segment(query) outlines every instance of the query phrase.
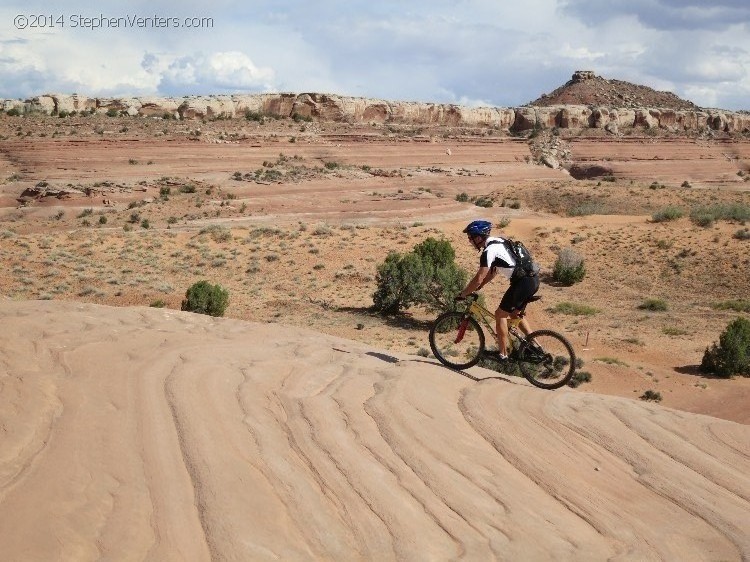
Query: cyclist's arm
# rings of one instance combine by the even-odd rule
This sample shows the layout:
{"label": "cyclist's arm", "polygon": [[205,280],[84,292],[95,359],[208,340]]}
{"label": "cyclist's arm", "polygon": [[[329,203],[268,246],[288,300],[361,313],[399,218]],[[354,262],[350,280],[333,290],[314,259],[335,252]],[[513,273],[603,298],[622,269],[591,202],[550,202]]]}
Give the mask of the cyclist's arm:
{"label": "cyclist's arm", "polygon": [[477,291],[482,289],[485,285],[489,283],[493,280],[497,273],[497,269],[491,268],[485,276],[483,280],[477,288]]}
{"label": "cyclist's arm", "polygon": [[460,297],[465,298],[470,294],[478,290],[487,283],[494,277],[494,273],[487,267],[480,267],[474,277],[472,278],[464,289],[459,295]]}

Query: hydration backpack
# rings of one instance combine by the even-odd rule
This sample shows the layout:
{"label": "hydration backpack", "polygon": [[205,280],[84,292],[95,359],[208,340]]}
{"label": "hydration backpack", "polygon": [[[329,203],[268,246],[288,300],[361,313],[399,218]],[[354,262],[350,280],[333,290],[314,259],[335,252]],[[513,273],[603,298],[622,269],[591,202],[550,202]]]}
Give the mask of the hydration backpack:
{"label": "hydration backpack", "polygon": [[513,255],[516,262],[516,265],[513,273],[513,277],[518,277],[533,276],[538,272],[538,268],[534,263],[531,254],[522,242],[520,241],[508,239],[504,239],[504,243],[509,252]]}
{"label": "hydration backpack", "polygon": [[[530,252],[521,241],[514,240],[510,239],[502,238],[502,242],[510,254],[514,259],[516,264],[511,279],[536,275],[540,269],[534,262]],[[498,243],[500,241],[493,241],[489,244]]]}

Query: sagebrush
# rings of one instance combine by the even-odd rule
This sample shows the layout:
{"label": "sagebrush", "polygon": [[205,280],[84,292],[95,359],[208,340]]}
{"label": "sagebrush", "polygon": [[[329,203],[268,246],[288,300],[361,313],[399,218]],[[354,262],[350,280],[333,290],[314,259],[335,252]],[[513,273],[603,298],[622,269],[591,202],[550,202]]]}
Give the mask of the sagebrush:
{"label": "sagebrush", "polygon": [[568,286],[575,284],[583,280],[586,274],[586,270],[583,257],[569,246],[559,251],[553,270],[553,279],[558,282]]}
{"label": "sagebrush", "polygon": [[414,305],[420,305],[429,310],[438,310],[444,308],[465,285],[467,277],[467,273],[455,263],[455,251],[448,240],[437,240],[431,237],[414,247],[413,251],[403,254],[391,252],[377,268],[377,288],[373,295],[374,308],[384,314],[397,313]]}
{"label": "sagebrush", "polygon": [[195,283],[187,290],[185,299],[182,301],[181,310],[218,317],[223,316],[228,305],[229,299],[229,292],[219,284],[213,285],[207,281],[203,280]]}
{"label": "sagebrush", "polygon": [[714,343],[711,347],[706,349],[700,367],[701,371],[728,378],[734,375],[750,376],[750,319],[739,317],[728,325],[724,332],[720,335],[718,344]]}

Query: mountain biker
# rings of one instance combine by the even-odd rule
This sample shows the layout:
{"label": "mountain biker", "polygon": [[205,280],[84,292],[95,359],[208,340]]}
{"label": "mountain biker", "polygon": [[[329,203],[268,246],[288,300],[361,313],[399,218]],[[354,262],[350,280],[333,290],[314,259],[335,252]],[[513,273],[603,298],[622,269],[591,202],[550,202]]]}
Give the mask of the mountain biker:
{"label": "mountain biker", "polygon": [[[493,225],[488,221],[482,220],[475,220],[468,224],[463,231],[476,249],[481,252],[479,270],[455,299],[462,300],[470,294],[479,290],[493,279],[499,272],[510,280],[510,285],[502,298],[498,307],[495,312],[496,330],[498,337],[498,358],[502,361],[507,360],[507,349],[509,337],[507,319],[518,316],[518,310],[539,288],[538,274],[520,276],[514,275],[515,265],[515,259],[505,246],[502,238],[489,237]],[[524,334],[529,334],[531,330],[529,325],[525,318],[521,320],[520,327]]]}

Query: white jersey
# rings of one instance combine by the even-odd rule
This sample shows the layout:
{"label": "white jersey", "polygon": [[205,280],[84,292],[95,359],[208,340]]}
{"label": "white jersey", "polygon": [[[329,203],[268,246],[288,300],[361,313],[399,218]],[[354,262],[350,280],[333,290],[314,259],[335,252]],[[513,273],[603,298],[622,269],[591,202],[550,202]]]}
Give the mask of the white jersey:
{"label": "white jersey", "polygon": [[502,274],[507,278],[510,279],[514,271],[516,263],[514,258],[507,248],[502,238],[488,237],[486,241],[485,246],[480,256],[480,267],[487,267],[492,268]]}

